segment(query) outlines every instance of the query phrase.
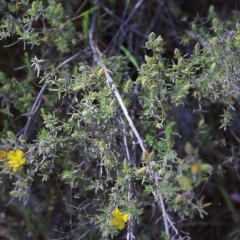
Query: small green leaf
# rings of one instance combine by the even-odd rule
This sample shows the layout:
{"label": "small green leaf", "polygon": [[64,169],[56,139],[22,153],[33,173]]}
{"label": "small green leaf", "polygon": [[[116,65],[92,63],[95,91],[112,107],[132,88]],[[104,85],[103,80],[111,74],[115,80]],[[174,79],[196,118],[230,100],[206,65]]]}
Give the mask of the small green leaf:
{"label": "small green leaf", "polygon": [[7,135],[9,138],[10,139],[15,141],[16,139],[16,137],[14,133],[10,131],[7,131]]}

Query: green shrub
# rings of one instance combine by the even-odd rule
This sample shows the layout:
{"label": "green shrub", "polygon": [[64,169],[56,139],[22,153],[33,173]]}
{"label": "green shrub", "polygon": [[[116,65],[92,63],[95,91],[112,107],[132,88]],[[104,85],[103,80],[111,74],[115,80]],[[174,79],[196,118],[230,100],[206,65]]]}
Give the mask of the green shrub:
{"label": "green shrub", "polygon": [[[198,27],[199,21],[193,22],[191,31],[181,39],[183,43],[196,42],[192,55],[183,54],[176,47],[172,62],[164,57],[165,43],[162,37],[151,33],[144,47],[151,54],[145,56],[145,62],[138,70],[138,79],[131,79],[128,73],[128,55],[107,57],[103,55],[98,56],[94,34],[99,31],[96,19],[99,9],[94,5],[70,20],[61,3],[54,1],[33,2],[25,1],[14,1],[10,4],[3,1],[4,14],[1,24],[1,38],[13,37],[24,43],[22,60],[26,66],[23,79],[9,78],[1,71],[0,80],[2,87],[0,91],[3,120],[1,154],[1,203],[9,200],[5,193],[9,192],[12,198],[19,198],[25,206],[19,210],[27,230],[21,237],[30,232],[34,239],[61,236],[60,232],[64,232],[64,237],[74,239],[102,238],[107,239],[120,235],[132,239],[155,239],[161,236],[165,239],[182,239],[188,235],[181,232],[175,225],[175,221],[191,220],[197,212],[203,219],[211,202],[205,201],[201,190],[216,173],[224,175],[223,168],[227,165],[233,167],[233,156],[229,155],[227,161],[208,162],[201,158],[199,150],[201,145],[207,144],[215,149],[221,147],[226,138],[211,135],[213,127],[212,121],[207,121],[209,113],[205,110],[210,104],[219,104],[223,108],[219,129],[228,130],[234,120],[234,112],[239,100],[240,28],[238,23],[235,29],[225,30],[224,24],[218,19],[214,9],[210,8],[208,19],[212,24],[209,30]],[[184,152],[181,158],[177,154],[175,142],[184,126],[184,118],[174,118],[174,113],[188,108],[196,112],[195,119],[194,141],[190,143],[189,135],[184,138]],[[19,236],[19,232],[10,227],[6,227],[8,236]],[[92,53],[97,66],[91,65]],[[52,233],[56,225],[60,233]],[[82,25],[74,21],[82,18]],[[34,84],[42,85],[38,89]],[[15,205],[21,204],[14,200]],[[79,63],[73,62],[78,58]]]}

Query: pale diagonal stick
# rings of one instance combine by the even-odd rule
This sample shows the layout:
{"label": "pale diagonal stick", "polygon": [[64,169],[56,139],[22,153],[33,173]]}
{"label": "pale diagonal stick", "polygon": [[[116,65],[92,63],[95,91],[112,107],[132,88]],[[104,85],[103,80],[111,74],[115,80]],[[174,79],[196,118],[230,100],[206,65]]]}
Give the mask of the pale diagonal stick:
{"label": "pale diagonal stick", "polygon": [[93,54],[94,59],[97,64],[102,68],[103,68],[105,75],[107,79],[108,84],[111,88],[117,99],[119,104],[121,107],[126,118],[140,145],[143,152],[147,151],[146,150],[144,146],[143,142],[133,122],[129,115],[127,110],[117,89],[112,78],[109,73],[107,68],[105,64],[100,60],[99,59],[97,51],[97,48],[94,39],[94,32],[96,21],[96,15],[93,15],[93,19],[91,27],[89,33],[89,38],[90,44]]}

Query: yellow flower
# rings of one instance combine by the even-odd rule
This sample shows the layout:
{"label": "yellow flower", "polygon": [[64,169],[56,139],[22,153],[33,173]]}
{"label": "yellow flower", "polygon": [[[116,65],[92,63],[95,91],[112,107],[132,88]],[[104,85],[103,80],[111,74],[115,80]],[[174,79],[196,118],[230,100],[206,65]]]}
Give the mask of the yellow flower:
{"label": "yellow flower", "polygon": [[26,159],[24,157],[24,152],[20,150],[15,150],[17,151],[9,151],[7,155],[8,161],[4,164],[9,167],[12,168],[13,172],[17,172],[21,170],[23,165],[26,164]]}
{"label": "yellow flower", "polygon": [[1,151],[0,152],[0,160],[6,157],[8,153],[9,152],[3,150]]}
{"label": "yellow flower", "polygon": [[194,165],[191,165],[191,170],[192,174],[198,174],[200,171],[200,166],[196,164],[192,164]]}
{"label": "yellow flower", "polygon": [[109,225],[111,226],[115,226],[120,230],[124,229],[126,221],[127,223],[129,216],[130,215],[122,213],[117,207],[112,213],[113,217],[114,218],[110,221]]}

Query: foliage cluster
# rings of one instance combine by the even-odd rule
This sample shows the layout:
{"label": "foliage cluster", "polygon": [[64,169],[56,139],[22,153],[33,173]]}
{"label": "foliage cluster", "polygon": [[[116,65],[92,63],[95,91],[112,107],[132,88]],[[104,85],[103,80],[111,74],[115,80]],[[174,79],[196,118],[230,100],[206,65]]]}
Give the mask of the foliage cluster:
{"label": "foliage cluster", "polygon": [[[1,40],[12,39],[13,43],[8,45],[10,49],[16,44],[23,43],[22,61],[25,65],[17,69],[22,71],[19,78],[6,76],[4,72],[0,72],[1,128],[1,171],[0,175],[1,193],[0,203],[6,205],[11,217],[3,221],[4,226],[4,235],[14,239],[44,239],[51,238],[74,239],[108,239],[189,239],[187,232],[183,232],[176,222],[190,221],[197,214],[204,219],[213,199],[204,200],[203,190],[217,179],[225,178],[226,168],[233,168],[236,176],[239,164],[238,110],[240,88],[239,84],[240,48],[240,26],[237,22],[237,15],[233,15],[232,22],[221,22],[212,6],[205,20],[211,27],[203,28],[203,19],[197,18],[193,21],[189,30],[182,38],[182,44],[195,44],[191,55],[182,53],[176,48],[170,61],[165,56],[165,40],[154,33],[150,33],[144,47],[146,53],[145,62],[138,68],[137,59],[122,45],[123,54],[104,56],[97,47],[97,37],[105,23],[103,8],[97,1],[88,4],[73,14],[72,10],[66,7],[70,5],[51,0],[45,1],[23,1],[2,2],[0,32]],[[221,148],[225,150],[217,159],[205,159],[203,149],[206,145],[214,151]],[[24,220],[16,226],[10,226],[12,209],[17,209]],[[235,223],[240,224],[224,188],[220,188],[229,208],[233,209]],[[213,105],[222,109],[216,123],[209,109]],[[137,66],[138,77],[134,79],[128,72],[131,65]],[[231,239],[239,239],[239,233],[233,228],[231,232]],[[183,144],[182,155],[179,150],[178,140]],[[21,236],[19,228],[26,228]],[[109,0],[110,8],[115,4]],[[224,134],[227,129],[231,136]],[[194,112],[194,117],[187,113]]]}

